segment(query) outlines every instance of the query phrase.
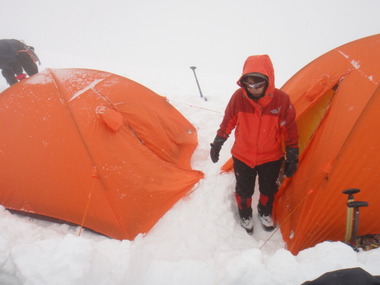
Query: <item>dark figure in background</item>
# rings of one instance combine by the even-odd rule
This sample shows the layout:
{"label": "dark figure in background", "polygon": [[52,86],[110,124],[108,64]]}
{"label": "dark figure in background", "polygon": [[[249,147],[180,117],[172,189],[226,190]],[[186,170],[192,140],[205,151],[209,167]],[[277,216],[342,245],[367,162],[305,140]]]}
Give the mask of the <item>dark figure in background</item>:
{"label": "dark figure in background", "polygon": [[23,72],[25,71],[29,77],[37,73],[38,73],[38,67],[36,63],[39,62],[38,56],[35,53],[33,47],[29,46],[18,40],[12,39],[2,39],[0,42],[0,69],[2,69],[2,74],[6,80],[9,85],[13,85],[19,81],[26,78],[26,74]]}
{"label": "dark figure in background", "polygon": [[268,231],[274,230],[275,225],[271,215],[275,196],[278,190],[277,181],[280,172],[284,154],[282,149],[284,141],[286,156],[284,173],[289,178],[296,172],[298,165],[298,133],[295,120],[296,113],[288,95],[275,87],[274,80],[274,69],[268,55],[249,56],[244,65],[242,75],[237,83],[240,87],[232,96],[227,106],[223,120],[212,145],[210,153],[212,161],[216,163],[219,158],[219,153],[223,144],[229,136],[232,130],[236,128],[235,133],[235,141],[231,151],[233,158],[236,181],[235,195],[239,213],[241,226],[245,228],[249,234],[253,234],[252,205],[252,198],[254,191],[256,177],[258,177],[260,196],[257,207],[260,221],[264,229]]}

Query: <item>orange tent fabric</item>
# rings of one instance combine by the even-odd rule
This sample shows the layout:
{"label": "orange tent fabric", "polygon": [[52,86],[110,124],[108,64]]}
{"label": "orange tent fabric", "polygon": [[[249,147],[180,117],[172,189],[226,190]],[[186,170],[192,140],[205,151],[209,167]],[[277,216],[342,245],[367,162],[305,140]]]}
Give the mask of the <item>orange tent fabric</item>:
{"label": "orange tent fabric", "polygon": [[116,239],[133,239],[138,233],[145,233],[182,197],[203,177],[203,173],[191,169],[190,160],[197,145],[197,131],[165,98],[134,81],[102,71],[78,69],[49,69],[12,86],[0,94],[0,203],[7,208],[51,217],[77,224]]}
{"label": "orange tent fabric", "polygon": [[297,111],[297,122],[299,126],[301,155],[299,169],[293,178],[285,180],[278,194],[275,206],[275,214],[288,248],[294,254],[305,248],[311,247],[322,241],[344,241],[346,225],[346,208],[347,196],[341,192],[349,188],[358,188],[362,191],[355,195],[355,200],[368,201],[369,207],[360,209],[359,235],[370,233],[380,233],[380,222],[378,209],[380,209],[380,134],[378,130],[380,110],[380,33],[340,46],[321,56],[303,68],[281,88],[290,95]]}

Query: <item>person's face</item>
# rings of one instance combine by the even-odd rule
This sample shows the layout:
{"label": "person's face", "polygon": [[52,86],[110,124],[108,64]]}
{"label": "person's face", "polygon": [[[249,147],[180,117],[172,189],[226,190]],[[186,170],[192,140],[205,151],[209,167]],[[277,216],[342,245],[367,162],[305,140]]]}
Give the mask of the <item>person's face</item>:
{"label": "person's face", "polygon": [[244,79],[244,85],[247,89],[250,94],[255,97],[260,97],[263,93],[266,86],[266,81],[261,79],[262,78],[248,77]]}

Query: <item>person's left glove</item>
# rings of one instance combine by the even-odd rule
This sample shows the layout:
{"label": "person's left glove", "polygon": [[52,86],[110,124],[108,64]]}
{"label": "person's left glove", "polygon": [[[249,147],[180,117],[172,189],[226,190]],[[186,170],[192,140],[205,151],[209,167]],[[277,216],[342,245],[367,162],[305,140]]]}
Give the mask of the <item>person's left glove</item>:
{"label": "person's left glove", "polygon": [[20,75],[19,73],[16,77],[16,79],[20,81],[24,79],[26,79],[26,74],[22,73]]}
{"label": "person's left glove", "polygon": [[299,155],[299,148],[286,148],[286,156],[284,174],[288,177],[292,177],[297,170],[298,169]]}
{"label": "person's left glove", "polygon": [[217,135],[214,140],[213,143],[210,144],[211,147],[210,152],[211,159],[213,163],[214,163],[218,162],[219,158],[219,154],[222,146],[227,139],[225,138],[223,138]]}

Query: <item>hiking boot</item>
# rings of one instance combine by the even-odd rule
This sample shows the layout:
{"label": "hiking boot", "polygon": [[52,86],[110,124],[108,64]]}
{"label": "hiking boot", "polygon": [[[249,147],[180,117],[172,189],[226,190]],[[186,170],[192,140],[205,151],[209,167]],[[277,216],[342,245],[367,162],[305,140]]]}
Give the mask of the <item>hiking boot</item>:
{"label": "hiking boot", "polygon": [[248,234],[252,235],[253,233],[253,221],[252,217],[251,217],[247,219],[243,218],[240,219],[240,225],[246,230]]}
{"label": "hiking boot", "polygon": [[265,231],[273,231],[275,227],[273,220],[271,215],[260,214],[259,212],[259,219]]}

